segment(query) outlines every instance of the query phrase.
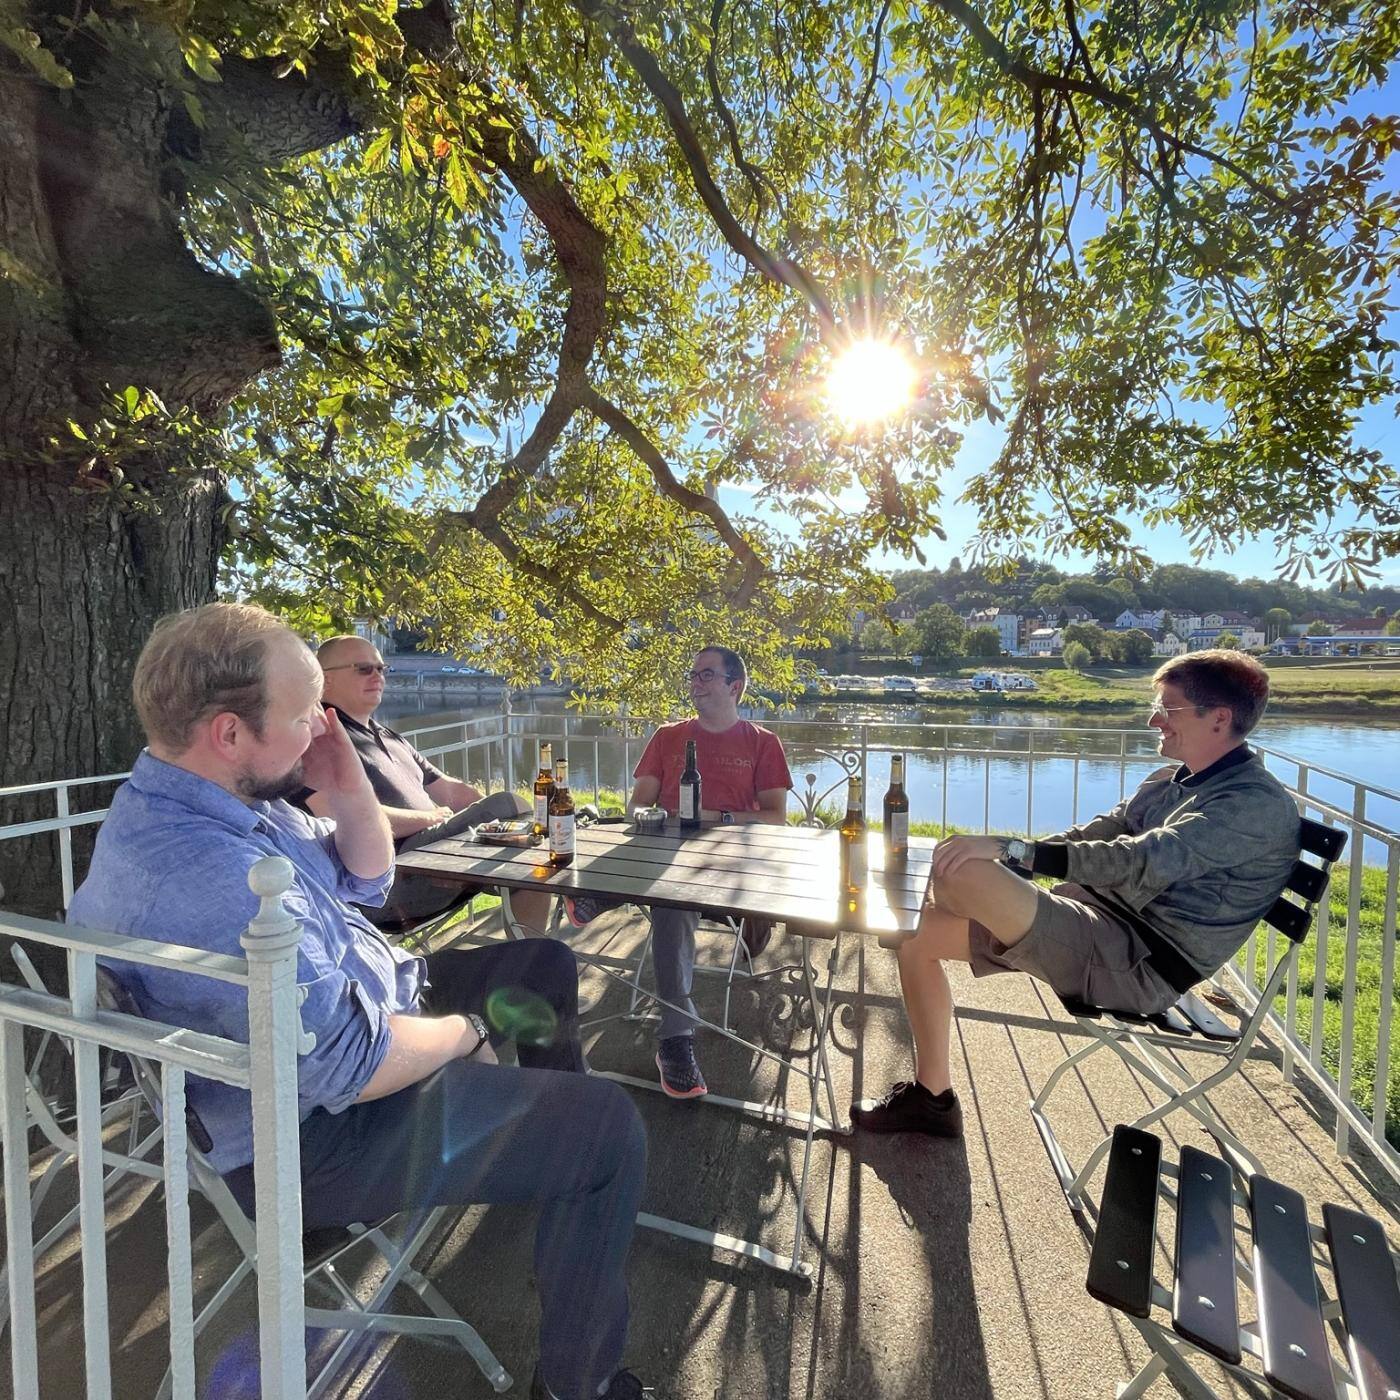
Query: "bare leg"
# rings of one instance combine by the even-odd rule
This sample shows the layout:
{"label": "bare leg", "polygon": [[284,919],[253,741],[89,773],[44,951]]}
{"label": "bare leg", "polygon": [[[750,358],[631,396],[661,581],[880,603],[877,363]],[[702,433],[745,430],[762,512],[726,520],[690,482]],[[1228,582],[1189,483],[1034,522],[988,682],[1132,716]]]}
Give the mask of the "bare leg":
{"label": "bare leg", "polygon": [[527,934],[542,936],[547,933],[552,901],[552,896],[542,890],[514,890],[511,896],[511,908],[517,923],[523,926]]}
{"label": "bare leg", "polygon": [[914,1044],[916,1079],[936,1095],[950,1087],[950,1038],[954,1005],[943,958],[968,961],[968,922],[928,905],[922,916],[919,933],[901,946],[897,955],[904,1002]]}
{"label": "bare leg", "polygon": [[969,920],[976,917],[1004,944],[1016,943],[1030,928],[1038,898],[1035,887],[995,862],[969,862],[956,875],[934,883],[933,902],[924,908],[918,933],[898,949],[898,962],[904,1002],[914,1043],[916,1080],[936,1095],[950,1088],[950,1040],[954,1006],[944,960],[970,961]]}

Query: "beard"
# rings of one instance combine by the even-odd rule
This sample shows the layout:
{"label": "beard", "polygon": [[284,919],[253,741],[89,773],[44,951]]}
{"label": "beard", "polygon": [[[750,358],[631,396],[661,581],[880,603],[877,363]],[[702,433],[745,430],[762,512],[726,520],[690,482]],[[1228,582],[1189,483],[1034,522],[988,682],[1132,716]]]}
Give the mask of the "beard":
{"label": "beard", "polygon": [[250,771],[239,775],[237,782],[237,792],[243,798],[250,801],[271,801],[294,798],[304,787],[304,764],[299,760],[294,767],[278,777],[267,778]]}

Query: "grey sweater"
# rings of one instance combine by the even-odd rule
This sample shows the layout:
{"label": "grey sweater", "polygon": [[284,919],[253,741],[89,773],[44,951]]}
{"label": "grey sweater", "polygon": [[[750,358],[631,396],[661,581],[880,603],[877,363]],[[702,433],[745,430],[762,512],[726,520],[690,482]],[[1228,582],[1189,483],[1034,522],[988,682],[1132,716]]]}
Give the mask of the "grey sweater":
{"label": "grey sweater", "polygon": [[1197,775],[1172,765],[1156,771],[1110,812],[1045,841],[1066,844],[1066,877],[1137,914],[1135,922],[1156,931],[1174,951],[1202,978],[1210,975],[1235,953],[1280,894],[1299,853],[1299,818],[1295,801],[1255,754],[1242,746]]}

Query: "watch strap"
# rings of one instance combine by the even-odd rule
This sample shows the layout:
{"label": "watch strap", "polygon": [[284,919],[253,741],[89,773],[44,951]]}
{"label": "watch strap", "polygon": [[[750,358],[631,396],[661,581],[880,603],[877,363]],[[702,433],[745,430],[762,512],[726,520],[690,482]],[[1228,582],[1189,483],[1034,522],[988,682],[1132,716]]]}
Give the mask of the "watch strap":
{"label": "watch strap", "polygon": [[485,1022],[479,1014],[470,1012],[465,1014],[464,1018],[478,1035],[478,1042],[465,1058],[471,1058],[485,1045],[489,1043],[489,1033]]}

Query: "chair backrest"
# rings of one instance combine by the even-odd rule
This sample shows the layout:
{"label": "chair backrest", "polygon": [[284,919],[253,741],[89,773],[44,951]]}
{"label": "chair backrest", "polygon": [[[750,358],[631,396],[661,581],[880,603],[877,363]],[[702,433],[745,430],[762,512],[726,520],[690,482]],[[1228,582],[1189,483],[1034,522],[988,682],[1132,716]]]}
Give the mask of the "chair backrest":
{"label": "chair backrest", "polygon": [[[1347,837],[1346,832],[1308,818],[1300,818],[1299,829],[1300,857],[1291,870],[1284,890],[1299,895],[1304,903],[1300,904],[1281,895],[1264,917],[1264,921],[1296,943],[1301,943],[1310,929],[1317,904],[1325,895],[1330,879],[1332,866],[1345,848]],[[1316,863],[1307,859],[1308,855],[1316,858]]]}

